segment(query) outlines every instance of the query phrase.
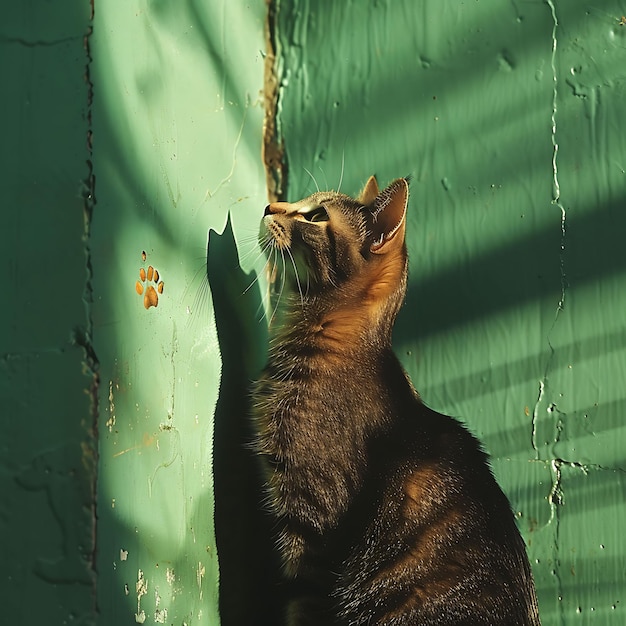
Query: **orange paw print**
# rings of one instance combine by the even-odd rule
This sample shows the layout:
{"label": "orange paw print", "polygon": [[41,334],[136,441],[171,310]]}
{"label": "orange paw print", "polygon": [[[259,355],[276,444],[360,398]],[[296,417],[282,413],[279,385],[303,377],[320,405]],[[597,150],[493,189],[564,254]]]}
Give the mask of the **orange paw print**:
{"label": "orange paw print", "polygon": [[[139,271],[140,280],[136,281],[136,291],[140,296],[143,295],[144,308],[148,309],[153,306],[157,308],[158,304],[159,295],[163,293],[164,283],[160,278],[159,272],[153,266],[149,265],[147,270],[142,267]],[[147,256],[144,250],[142,253],[142,260],[145,261]],[[148,284],[146,287],[146,281]]]}

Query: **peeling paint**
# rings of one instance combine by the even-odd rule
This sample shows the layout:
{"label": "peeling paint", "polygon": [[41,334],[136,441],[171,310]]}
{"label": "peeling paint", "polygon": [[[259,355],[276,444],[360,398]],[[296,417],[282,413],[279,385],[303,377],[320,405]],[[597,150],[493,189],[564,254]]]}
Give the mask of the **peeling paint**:
{"label": "peeling paint", "polygon": [[545,373],[544,378],[539,381],[539,390],[532,414],[532,424],[531,443],[535,456],[535,460],[540,460],[540,454],[537,441],[537,428],[539,416],[539,408],[543,399],[545,388]]}
{"label": "peeling paint", "polygon": [[156,588],[154,593],[155,599],[155,606],[154,619],[155,623],[165,623],[167,619],[167,615],[168,613],[167,608],[160,608],[161,598],[158,588]]}
{"label": "peeling paint", "polygon": [[135,619],[136,623],[144,623],[146,619],[146,615],[145,611],[141,609],[141,598],[148,593],[148,581],[145,579],[143,571],[139,568],[138,572],[136,585],[135,585],[137,597],[137,610],[135,614]]}
{"label": "peeling paint", "polygon": [[203,594],[202,585],[203,579],[206,573],[205,566],[199,561],[196,571],[196,581],[199,592],[200,599],[202,599]]}
{"label": "peeling paint", "polygon": [[172,569],[168,567],[166,569],[166,580],[169,585],[173,585],[176,579],[176,577],[173,569]]}
{"label": "peeling paint", "polygon": [[281,0],[267,0],[267,17],[265,29],[266,37],[266,48],[264,68],[264,83],[265,116],[263,130],[263,152],[262,156],[266,172],[266,181],[269,202],[284,200],[287,189],[288,165],[286,158],[285,146],[281,131],[279,114],[281,92],[283,88],[282,61],[280,54],[277,29],[277,16]]}
{"label": "peeling paint", "polygon": [[109,402],[109,417],[105,424],[111,433],[116,423],[115,408],[113,389],[114,382],[111,379],[109,382],[109,394],[108,398]]}

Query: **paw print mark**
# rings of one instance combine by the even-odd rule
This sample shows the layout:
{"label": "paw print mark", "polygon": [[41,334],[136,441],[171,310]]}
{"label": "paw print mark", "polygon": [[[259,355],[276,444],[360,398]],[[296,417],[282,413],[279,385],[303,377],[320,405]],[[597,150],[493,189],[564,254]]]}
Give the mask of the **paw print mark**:
{"label": "paw print mark", "polygon": [[[144,308],[148,309],[153,306],[157,308],[158,304],[159,295],[163,293],[164,283],[160,278],[159,272],[151,265],[146,269],[141,267],[139,271],[140,280],[136,281],[135,289],[138,295],[143,295]],[[146,253],[142,251],[142,260],[146,260]],[[146,281],[148,284],[146,287]]]}

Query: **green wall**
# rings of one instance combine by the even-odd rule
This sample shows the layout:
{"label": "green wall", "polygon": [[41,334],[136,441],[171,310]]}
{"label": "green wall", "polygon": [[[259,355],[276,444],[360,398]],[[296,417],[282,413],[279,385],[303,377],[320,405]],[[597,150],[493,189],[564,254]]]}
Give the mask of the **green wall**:
{"label": "green wall", "polygon": [[[409,222],[410,286],[393,338],[399,355],[428,405],[463,419],[484,441],[529,547],[544,624],[624,624],[626,541],[620,528],[625,496],[626,264],[621,241],[626,230],[626,134],[622,130],[626,82],[626,10],[618,1],[385,0],[229,2],[113,0],[103,3],[67,2],[57,6],[42,0],[5,8],[0,33],[0,77],[7,88],[0,104],[6,130],[0,146],[1,239],[3,296],[0,355],[2,416],[0,525],[5,576],[0,587],[1,612],[17,624],[208,624],[240,625],[275,622],[274,565],[265,544],[266,521],[254,513],[255,465],[243,445],[249,435],[245,418],[246,386],[262,363],[266,335],[256,274],[263,266],[254,240],[268,193],[262,154],[265,107],[273,101],[265,154],[279,187],[268,192],[294,200],[314,190],[316,184],[355,193],[373,172],[381,182],[412,173]],[[154,286],[159,306],[144,308],[147,287]],[[149,265],[158,270],[159,280],[140,277]]]}
{"label": "green wall", "polygon": [[626,512],[625,397],[626,363],[626,255],[621,241],[626,230],[626,135],[621,127],[626,93],[626,29],[623,4],[618,2],[445,0],[320,3],[304,1],[279,3],[278,30],[282,56],[281,122],[290,170],[289,197],[298,197],[315,189],[305,166],[322,185],[338,186],[343,163],[343,189],[352,193],[374,172],[384,181],[411,172],[413,176],[407,233],[411,263],[408,299],[396,325],[395,346],[426,403],[462,419],[481,437],[493,458],[493,466],[518,515],[535,573],[543,624],[625,624],[626,544],[621,523]]}
{"label": "green wall", "polygon": [[0,279],[3,289],[0,298],[0,554],[0,622],[15,624],[91,624],[95,614],[95,438],[98,382],[97,363],[91,342],[89,245],[88,228],[93,183],[88,140],[89,85],[84,76],[89,57],[84,40],[91,26],[89,4],[70,0],[58,7],[46,2],[5,4],[0,23],[0,66],[2,137],[0,146]]}
{"label": "green wall", "polygon": [[[265,174],[261,159],[265,4],[117,1],[97,6],[93,41],[94,123],[94,163],[97,180],[97,203],[92,225],[94,276],[94,337],[101,368],[98,512],[99,604],[101,624],[141,623],[218,624],[218,557],[213,519],[214,505],[213,440],[223,423],[214,424],[221,378],[220,333],[215,323],[212,291],[207,282],[207,238],[209,230],[223,232],[228,219],[252,259],[256,256],[253,240],[259,207],[265,204]],[[238,271],[237,251],[214,280],[225,287]],[[162,279],[164,288],[156,307],[144,308],[144,296],[149,286],[156,288]],[[139,273],[151,266],[159,271],[159,281]],[[223,417],[241,424],[243,414]]]}
{"label": "green wall", "polygon": [[623,383],[626,378],[626,257],[621,239],[626,231],[626,134],[621,130],[626,92],[626,27],[620,2],[539,1],[526,2],[425,0],[319,3],[277,1],[282,83],[280,117],[290,174],[288,195],[294,199],[315,189],[306,167],[321,186],[337,187],[343,169],[342,189],[354,193],[373,172],[383,181],[408,173],[413,174],[407,233],[411,264],[408,298],[396,326],[395,346],[426,403],[462,419],[481,437],[493,458],[493,466],[518,515],[535,574],[544,624],[624,624],[626,579],[626,545],[622,528],[626,469]]}

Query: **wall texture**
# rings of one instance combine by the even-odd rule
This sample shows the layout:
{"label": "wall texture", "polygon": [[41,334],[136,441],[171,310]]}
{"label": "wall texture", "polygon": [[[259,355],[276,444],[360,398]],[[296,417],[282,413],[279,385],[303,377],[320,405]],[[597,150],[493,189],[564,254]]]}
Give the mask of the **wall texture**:
{"label": "wall texture", "polygon": [[621,129],[626,87],[626,18],[620,2],[474,0],[470,2],[392,0],[321,3],[276,1],[280,83],[280,121],[289,169],[288,197],[297,198],[316,189],[306,167],[321,186],[338,187],[353,194],[373,172],[384,182],[402,174],[413,173],[407,236],[411,258],[409,294],[394,333],[396,349],[428,405],[461,418],[480,436],[493,457],[495,471],[512,502],[531,555],[544,624],[623,624],[626,598],[625,544],[620,522],[625,513],[624,390],[626,367],[626,260],[620,241],[626,227],[626,134]]}
{"label": "wall texture", "polygon": [[6,8],[0,32],[0,80],[8,87],[0,105],[6,129],[0,147],[2,322],[0,353],[2,420],[0,475],[2,481],[0,613],[16,624],[220,624],[275,624],[273,562],[267,552],[265,520],[254,514],[255,468],[246,452],[245,387],[262,362],[265,339],[262,292],[254,276],[263,266],[255,243],[259,218],[268,195],[297,199],[321,186],[356,192],[372,172],[382,181],[413,173],[409,214],[410,289],[393,337],[398,353],[428,405],[463,419],[483,440],[518,518],[534,567],[543,624],[622,625],[625,619],[626,543],[620,525],[625,513],[626,262],[621,240],[626,229],[626,134],[621,130],[626,87],[626,6],[616,0],[422,0],[177,2],[132,0],[51,3],[40,0]]}
{"label": "wall texture", "polygon": [[92,28],[89,3],[68,1],[57,7],[45,2],[13,3],[3,7],[0,29],[0,113],[3,123],[0,159],[0,277],[3,287],[0,310],[0,556],[3,571],[0,586],[0,622],[18,624],[92,624],[95,614],[95,418],[98,374],[91,342],[88,223],[92,205],[92,185],[87,114],[91,89],[84,76],[90,54],[85,39]]}
{"label": "wall texture", "polygon": [[[213,625],[218,623],[218,558],[213,520],[214,502],[213,439],[223,431],[224,421],[242,422],[243,414],[225,415],[215,424],[221,373],[220,332],[215,323],[212,293],[207,282],[207,238],[210,229],[222,233],[229,215],[230,242],[234,231],[252,260],[256,255],[254,244],[258,210],[265,202],[265,177],[262,159],[264,3],[149,2],[121,0],[97,5],[94,33],[92,76],[95,92],[93,113],[94,163],[97,179],[97,207],[93,220],[94,299],[93,311],[95,344],[100,363],[100,457],[98,499],[99,608],[101,624],[142,623]],[[237,251],[224,246],[232,256],[214,280],[226,288],[238,274]],[[235,537],[238,522],[234,513],[230,524]],[[234,304],[229,317],[234,325]]]}

